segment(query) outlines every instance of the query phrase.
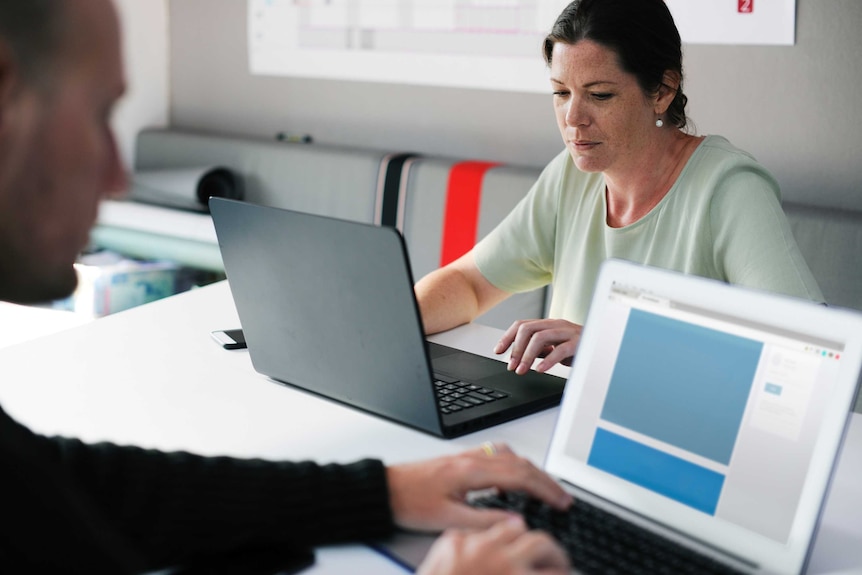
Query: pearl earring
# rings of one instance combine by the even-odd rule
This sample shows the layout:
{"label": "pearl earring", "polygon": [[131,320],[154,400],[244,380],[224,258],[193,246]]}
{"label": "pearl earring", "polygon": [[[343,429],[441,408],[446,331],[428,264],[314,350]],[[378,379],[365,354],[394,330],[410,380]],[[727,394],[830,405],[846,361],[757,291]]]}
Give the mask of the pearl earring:
{"label": "pearl earring", "polygon": [[663,125],[663,120],[660,118],[658,118],[655,123],[656,127],[661,128]]}

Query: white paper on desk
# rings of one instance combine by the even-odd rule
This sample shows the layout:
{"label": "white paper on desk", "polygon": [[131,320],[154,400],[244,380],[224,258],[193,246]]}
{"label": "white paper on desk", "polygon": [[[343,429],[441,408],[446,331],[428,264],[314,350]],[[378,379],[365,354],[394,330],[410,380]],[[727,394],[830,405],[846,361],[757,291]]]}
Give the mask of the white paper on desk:
{"label": "white paper on desk", "polygon": [[209,197],[222,197],[234,199],[242,199],[242,188],[238,177],[229,169],[217,166],[146,170],[133,173],[130,199],[166,206],[197,211],[208,211],[207,205]]}

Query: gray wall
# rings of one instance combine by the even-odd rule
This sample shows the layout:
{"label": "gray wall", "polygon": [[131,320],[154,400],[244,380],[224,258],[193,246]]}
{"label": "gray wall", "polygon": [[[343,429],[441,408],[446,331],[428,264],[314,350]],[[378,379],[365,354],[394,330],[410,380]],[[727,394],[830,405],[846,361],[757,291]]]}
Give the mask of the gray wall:
{"label": "gray wall", "polygon": [[[540,168],[562,148],[548,95],[289,78],[255,77],[248,74],[246,0],[169,0],[171,123],[172,127],[267,137],[279,131],[311,133],[317,142],[498,161]],[[752,153],[777,175],[786,200],[862,209],[862,63],[862,2],[858,0],[798,0],[796,45],[789,47],[736,47],[691,45],[685,46],[686,92],[690,98],[689,113],[700,134],[720,134]]]}

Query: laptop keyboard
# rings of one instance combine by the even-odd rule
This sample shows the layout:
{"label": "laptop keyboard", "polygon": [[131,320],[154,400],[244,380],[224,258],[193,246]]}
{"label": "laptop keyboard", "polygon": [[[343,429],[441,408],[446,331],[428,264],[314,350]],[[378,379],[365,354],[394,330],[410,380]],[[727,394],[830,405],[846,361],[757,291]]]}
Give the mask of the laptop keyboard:
{"label": "laptop keyboard", "polygon": [[739,572],[599,508],[577,499],[567,511],[558,511],[544,503],[521,493],[510,492],[497,495],[484,496],[471,502],[474,507],[506,509],[521,514],[530,528],[544,530],[556,538],[566,550],[574,568],[588,574],[629,574],[650,573],[735,574]]}
{"label": "laptop keyboard", "polygon": [[466,383],[454,378],[434,373],[434,383],[438,406],[441,412],[445,414],[455,413],[467,409],[493,402],[508,397],[507,393],[478,385]]}

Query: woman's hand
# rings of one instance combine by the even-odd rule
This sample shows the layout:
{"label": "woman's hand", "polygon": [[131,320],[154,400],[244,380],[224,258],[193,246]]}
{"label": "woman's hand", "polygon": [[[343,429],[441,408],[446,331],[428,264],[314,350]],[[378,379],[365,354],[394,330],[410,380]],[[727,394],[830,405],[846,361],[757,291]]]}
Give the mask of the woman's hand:
{"label": "woman's hand", "polygon": [[579,343],[583,327],[561,319],[543,319],[541,320],[519,320],[511,325],[494,348],[495,353],[501,354],[511,347],[511,352],[508,369],[522,375],[526,373],[537,358],[544,358],[535,367],[536,372],[545,372],[556,364],[570,365]]}
{"label": "woman's hand", "polygon": [[418,571],[418,575],[487,575],[565,574],[569,572],[569,564],[565,553],[548,534],[536,531],[528,531],[522,519],[516,516],[498,523],[486,530],[472,532],[454,529],[448,531],[435,542]]}

